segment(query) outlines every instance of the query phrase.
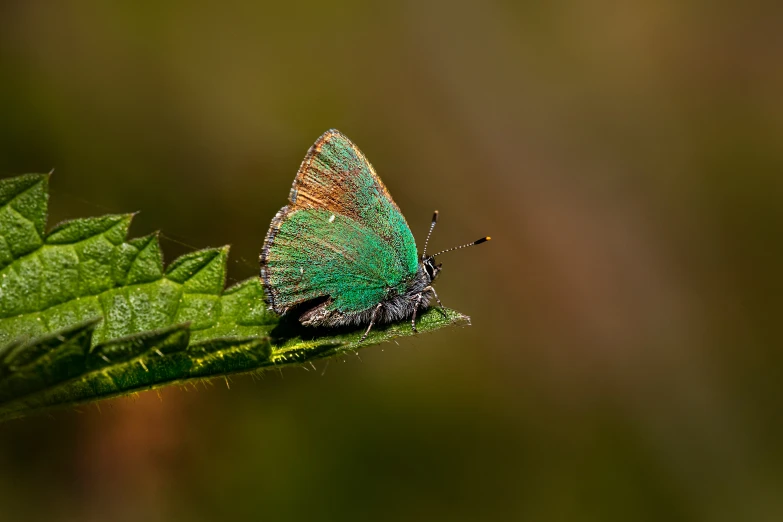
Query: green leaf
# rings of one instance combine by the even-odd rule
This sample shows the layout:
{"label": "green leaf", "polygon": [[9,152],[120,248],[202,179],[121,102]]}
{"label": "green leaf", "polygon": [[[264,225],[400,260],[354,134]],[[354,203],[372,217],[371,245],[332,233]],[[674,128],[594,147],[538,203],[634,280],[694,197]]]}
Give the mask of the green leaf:
{"label": "green leaf", "polygon": [[[266,309],[261,282],[255,277],[224,290],[228,247],[191,252],[175,260],[164,270],[158,234],[127,240],[132,214],[100,216],[61,223],[45,234],[49,175],[32,174],[0,180],[0,420],[22,416],[33,412],[130,394],[143,390],[200,379],[307,363],[316,359],[344,354],[365,346],[412,334],[409,322],[376,327],[361,344],[363,329],[307,329],[289,318],[282,319]],[[422,314],[416,326],[421,333],[452,324],[467,324],[470,318],[448,309],[445,318],[433,308]]]}

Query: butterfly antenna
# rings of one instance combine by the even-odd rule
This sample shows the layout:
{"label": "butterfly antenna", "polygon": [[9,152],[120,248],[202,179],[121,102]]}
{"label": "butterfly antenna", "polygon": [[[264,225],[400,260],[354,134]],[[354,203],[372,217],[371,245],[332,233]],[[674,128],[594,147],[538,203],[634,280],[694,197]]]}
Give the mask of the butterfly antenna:
{"label": "butterfly antenna", "polygon": [[452,251],[476,245],[478,245],[491,240],[491,236],[487,236],[477,240],[473,242],[458,246],[447,249],[437,253],[429,257],[435,257],[442,254]]}
{"label": "butterfly antenna", "polygon": [[433,214],[431,225],[426,239],[422,255],[422,258],[426,257],[426,254],[428,243],[434,228],[435,228],[439,214],[436,209]]}

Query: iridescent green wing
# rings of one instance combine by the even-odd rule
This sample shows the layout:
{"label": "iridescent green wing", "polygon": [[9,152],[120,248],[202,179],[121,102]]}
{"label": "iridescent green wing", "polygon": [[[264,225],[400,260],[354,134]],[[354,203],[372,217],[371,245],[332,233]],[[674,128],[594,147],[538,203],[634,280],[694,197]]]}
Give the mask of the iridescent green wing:
{"label": "iridescent green wing", "polygon": [[262,274],[267,295],[274,310],[281,314],[297,303],[329,295],[333,300],[328,308],[348,312],[357,312],[370,308],[382,300],[390,288],[402,291],[418,269],[417,252],[414,239],[403,216],[372,167],[358,148],[339,131],[329,130],[311,147],[298,172],[289,196],[290,205],[281,209],[271,224],[261,256]]}
{"label": "iridescent green wing", "polygon": [[389,288],[394,288],[400,292],[404,291],[408,274],[401,265],[399,256],[389,244],[367,227],[350,218],[323,210],[306,209],[293,211],[282,222],[269,251],[266,266],[266,285],[271,288],[270,296],[276,311],[281,313],[294,304],[329,295],[333,299],[327,309],[345,312],[356,312],[368,309],[380,302],[387,294]]}

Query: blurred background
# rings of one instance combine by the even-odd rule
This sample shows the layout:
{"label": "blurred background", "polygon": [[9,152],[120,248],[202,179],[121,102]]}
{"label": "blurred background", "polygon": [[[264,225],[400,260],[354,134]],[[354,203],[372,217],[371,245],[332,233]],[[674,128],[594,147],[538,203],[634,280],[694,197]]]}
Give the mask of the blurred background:
{"label": "blurred background", "polygon": [[491,244],[446,256],[437,291],[445,304],[473,317],[473,325],[387,343],[311,371],[291,369],[258,380],[234,376],[230,391],[223,386],[174,389],[0,425],[0,519],[9,521],[350,520],[395,521],[783,521],[783,273],[783,101],[783,8],[751,2],[740,10],[700,1],[414,2],[353,2],[340,2],[98,2],[4,1],[0,6],[0,176],[55,170],[51,183],[50,223],[82,216],[139,211],[131,235],[163,230],[166,260],[196,248],[232,244],[230,282],[258,275],[257,256],[271,218],[282,205],[307,147],[325,130],[335,126],[352,138],[374,164],[421,242],[434,208],[441,212],[432,248],[446,248],[490,233]]}

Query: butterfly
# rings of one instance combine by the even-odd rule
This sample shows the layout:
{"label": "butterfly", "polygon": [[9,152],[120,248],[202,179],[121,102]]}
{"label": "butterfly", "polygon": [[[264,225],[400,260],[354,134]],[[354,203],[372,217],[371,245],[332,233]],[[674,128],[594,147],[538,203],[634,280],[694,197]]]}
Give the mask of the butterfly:
{"label": "butterfly", "polygon": [[332,129],[323,134],[308,151],[298,171],[289,194],[289,203],[274,216],[264,242],[260,257],[261,270],[260,274],[269,308],[281,316],[296,309],[301,325],[330,327],[368,325],[360,341],[364,341],[375,324],[395,322],[409,318],[415,333],[417,312],[429,309],[431,297],[435,298],[444,316],[443,306],[432,284],[442,269],[435,259],[439,254],[489,241],[489,236],[430,256],[425,253],[439,214],[434,213],[422,254],[418,256],[415,240],[401,211],[363,153],[342,132]]}

